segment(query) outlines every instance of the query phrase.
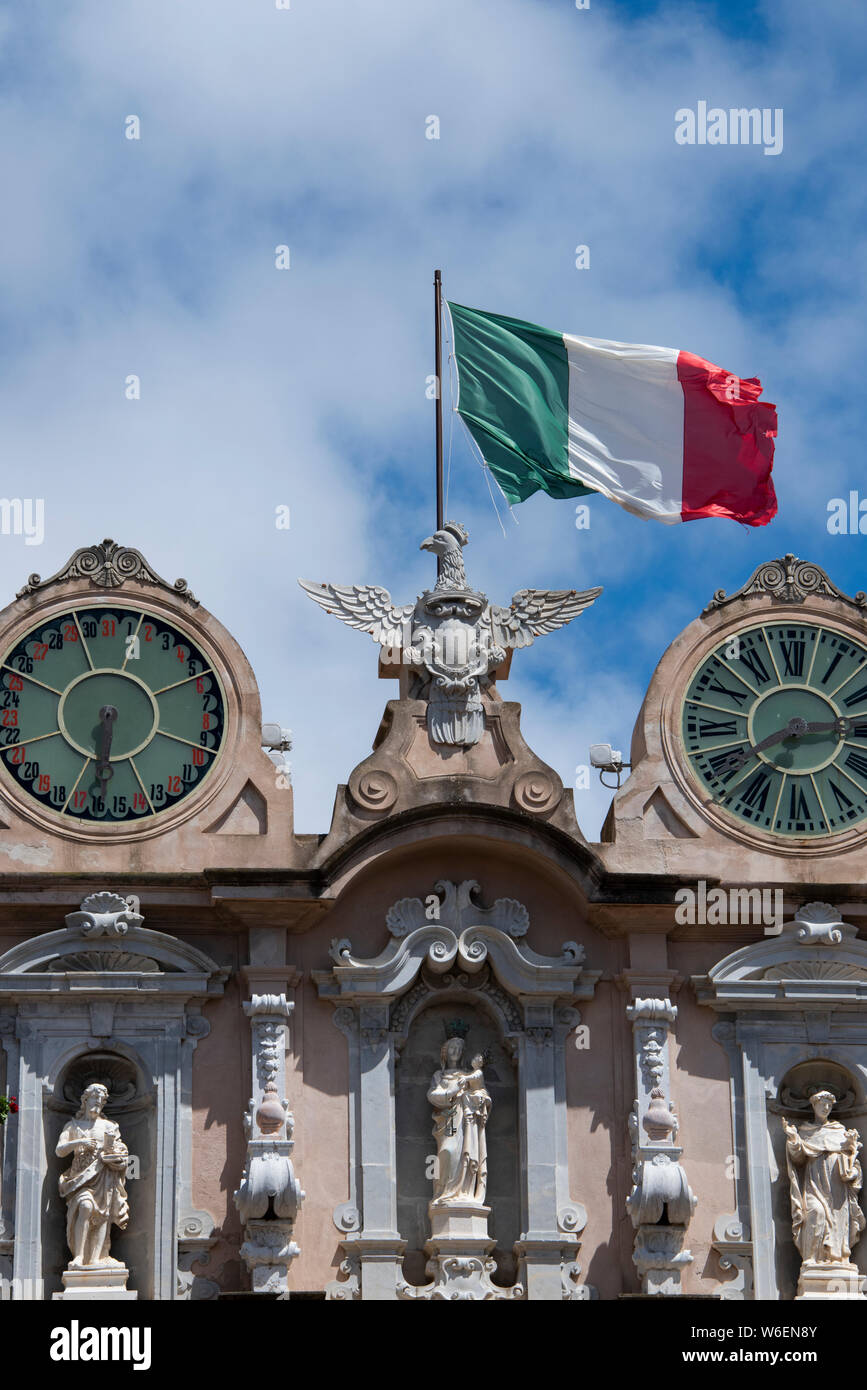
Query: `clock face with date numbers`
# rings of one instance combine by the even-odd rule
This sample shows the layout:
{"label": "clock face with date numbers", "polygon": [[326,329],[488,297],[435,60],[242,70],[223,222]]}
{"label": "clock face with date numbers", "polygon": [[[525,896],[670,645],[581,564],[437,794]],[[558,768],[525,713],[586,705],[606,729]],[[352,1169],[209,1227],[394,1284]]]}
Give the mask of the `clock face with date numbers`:
{"label": "clock face with date numbers", "polygon": [[721,641],[694,672],[685,695],[682,714],[683,748],[693,773],[716,806],[754,828],[779,837],[831,837],[867,820],[867,646],[830,626],[774,620],[745,629]]}
{"label": "clock face with date numbers", "polygon": [[92,825],[149,821],[197,791],[215,763],[224,738],[225,714],[222,687],[207,655],[190,638],[171,623],[140,608],[102,603],[77,605],[39,621],[5,653],[0,668],[0,764],[25,795],[69,822]]}

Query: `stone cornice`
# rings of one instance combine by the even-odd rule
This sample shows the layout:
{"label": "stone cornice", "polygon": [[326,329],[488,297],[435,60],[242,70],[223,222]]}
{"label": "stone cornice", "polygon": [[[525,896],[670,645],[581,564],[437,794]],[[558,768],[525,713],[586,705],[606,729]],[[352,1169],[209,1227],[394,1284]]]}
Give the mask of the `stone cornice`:
{"label": "stone cornice", "polygon": [[738,1013],[743,1010],[784,1011],[811,1009],[838,1011],[855,1005],[862,1009],[867,997],[867,941],[858,937],[856,927],[843,921],[837,909],[828,903],[814,902],[804,906],[779,932],[743,946],[721,959],[706,975],[693,975],[692,984],[699,1003],[725,1013]]}
{"label": "stone cornice", "polygon": [[[202,870],[185,874],[137,874],[123,879],[123,892],[137,894],[150,920],[164,926],[176,925],[180,912],[185,934],[254,925],[282,927],[294,934],[308,932],[331,910],[355,874],[396,850],[417,844],[420,849],[431,843],[430,826],[436,826],[440,837],[472,844],[476,837],[507,853],[519,847],[526,864],[542,858],[551,877],[560,877],[565,893],[573,893],[589,924],[604,936],[621,937],[628,933],[663,933],[672,938],[735,944],[754,937],[759,929],[741,926],[684,927],[675,923],[676,892],[684,886],[684,877],[675,874],[606,872],[592,845],[568,840],[557,828],[537,823],[523,828],[521,814],[503,809],[477,806],[470,808],[424,808],[402,814],[400,823],[374,827],[328,864],[309,869]],[[57,920],[80,903],[83,888],[93,887],[93,874],[5,874],[0,889],[0,929],[10,937],[56,928]],[[851,920],[867,929],[862,886],[856,882],[821,884],[821,898],[838,904]],[[792,911],[819,886],[780,878],[776,881]],[[708,890],[726,882],[723,878],[706,876]],[[429,831],[423,838],[414,833],[421,829]],[[750,886],[746,878],[738,886]]]}

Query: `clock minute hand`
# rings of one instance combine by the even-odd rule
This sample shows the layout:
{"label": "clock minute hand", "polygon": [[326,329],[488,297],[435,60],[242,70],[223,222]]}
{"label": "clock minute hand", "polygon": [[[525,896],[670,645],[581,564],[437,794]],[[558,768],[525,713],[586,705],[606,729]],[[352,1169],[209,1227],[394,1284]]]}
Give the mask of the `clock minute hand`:
{"label": "clock minute hand", "polygon": [[110,762],[110,752],[112,743],[114,723],[119,715],[115,707],[107,705],[100,708],[99,717],[102,727],[100,758],[96,765],[96,775],[100,785],[102,798],[105,799],[107,783],[113,772]]}
{"label": "clock minute hand", "polygon": [[806,733],[823,732],[834,730],[842,737],[849,733],[851,728],[851,719],[840,716],[831,721],[823,722],[810,721],[806,724]]}
{"label": "clock minute hand", "polygon": [[724,766],[723,770],[737,770],[745,765],[753,755],[788,738],[799,738],[809,733],[835,731],[842,737],[851,728],[851,721],[842,717],[827,722],[807,721],[798,715],[789,720],[784,729],[768,736],[757,744],[731,755]]}

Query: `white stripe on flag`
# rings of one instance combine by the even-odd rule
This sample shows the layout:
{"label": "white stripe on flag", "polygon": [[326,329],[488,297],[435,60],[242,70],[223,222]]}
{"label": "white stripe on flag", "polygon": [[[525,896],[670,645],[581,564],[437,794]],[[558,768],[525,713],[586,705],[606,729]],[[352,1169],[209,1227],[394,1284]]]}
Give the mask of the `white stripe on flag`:
{"label": "white stripe on flag", "polygon": [[681,522],[683,483],[684,393],[677,373],[678,349],[562,335],[568,358],[568,465],[571,476],[638,515],[670,523]]}

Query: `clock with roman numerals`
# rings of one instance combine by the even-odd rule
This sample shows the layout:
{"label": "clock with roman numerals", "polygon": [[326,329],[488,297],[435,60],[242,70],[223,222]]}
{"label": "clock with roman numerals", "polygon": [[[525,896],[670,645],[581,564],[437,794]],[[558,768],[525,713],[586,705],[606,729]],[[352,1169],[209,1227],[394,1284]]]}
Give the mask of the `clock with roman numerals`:
{"label": "clock with roman numerals", "polygon": [[42,619],[16,640],[0,662],[0,766],[19,791],[67,824],[98,827],[136,822],[148,823],[198,790],[219,758],[225,731],[225,704],[220,679],[206,650],[173,622],[141,606],[107,601],[70,606]]}
{"label": "clock with roman numerals", "polygon": [[816,838],[836,836],[867,821],[867,646],[833,626],[813,622],[783,621],[771,617],[722,639],[702,661],[689,680],[682,706],[682,746],[692,772],[715,807],[756,830],[778,837]]}

